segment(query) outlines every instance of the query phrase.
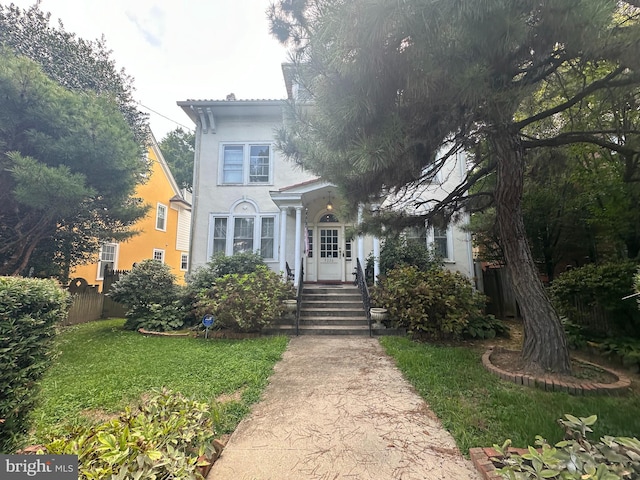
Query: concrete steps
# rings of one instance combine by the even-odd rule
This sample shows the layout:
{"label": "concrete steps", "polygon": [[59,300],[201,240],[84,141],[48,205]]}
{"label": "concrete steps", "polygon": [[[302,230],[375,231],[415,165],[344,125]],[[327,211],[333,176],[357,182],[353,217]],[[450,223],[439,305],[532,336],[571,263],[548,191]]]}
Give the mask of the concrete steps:
{"label": "concrete steps", "polygon": [[[361,294],[357,288],[351,284],[326,285],[320,284],[308,284],[303,287],[300,309],[300,314],[298,335],[352,335],[369,336],[370,332],[367,321],[367,316],[363,307]],[[296,335],[295,315],[291,314],[280,318],[270,329],[265,329],[264,333],[273,334]],[[395,335],[404,333],[393,329],[373,330],[374,335],[388,334]]]}

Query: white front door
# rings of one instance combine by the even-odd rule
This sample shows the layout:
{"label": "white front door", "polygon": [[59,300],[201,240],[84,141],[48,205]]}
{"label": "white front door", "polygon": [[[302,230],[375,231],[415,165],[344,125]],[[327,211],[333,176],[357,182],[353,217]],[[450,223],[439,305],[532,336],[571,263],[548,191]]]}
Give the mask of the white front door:
{"label": "white front door", "polygon": [[318,273],[317,277],[318,281],[342,281],[342,275],[343,257],[342,259],[341,227],[327,227],[321,226],[318,230],[319,243],[318,254]]}

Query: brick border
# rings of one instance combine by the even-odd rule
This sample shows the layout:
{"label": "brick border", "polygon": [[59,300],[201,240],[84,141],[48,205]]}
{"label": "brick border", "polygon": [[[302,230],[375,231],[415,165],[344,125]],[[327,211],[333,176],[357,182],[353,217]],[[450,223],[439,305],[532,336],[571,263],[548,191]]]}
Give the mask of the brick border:
{"label": "brick border", "polygon": [[[482,478],[482,480],[503,480],[503,478],[497,471],[491,459],[492,458],[500,459],[502,457],[494,448],[488,447],[470,448],[469,451],[470,458],[474,466]],[[509,447],[508,452],[522,455],[529,452],[527,449]]]}
{"label": "brick border", "polygon": [[528,375],[511,372],[502,369],[496,366],[491,363],[491,356],[494,351],[500,351],[499,348],[490,347],[482,356],[482,361],[483,365],[486,369],[504,380],[525,386],[533,387],[548,391],[565,392],[574,395],[611,394],[620,394],[625,393],[631,384],[630,378],[623,374],[606,367],[582,360],[577,360],[581,363],[594,366],[614,375],[619,380],[610,384],[587,382],[588,381],[572,383],[560,381],[549,377]]}

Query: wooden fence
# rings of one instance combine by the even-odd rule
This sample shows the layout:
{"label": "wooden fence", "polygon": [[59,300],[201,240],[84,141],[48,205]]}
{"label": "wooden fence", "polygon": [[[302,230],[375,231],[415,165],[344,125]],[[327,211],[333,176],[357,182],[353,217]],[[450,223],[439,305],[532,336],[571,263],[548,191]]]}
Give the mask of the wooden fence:
{"label": "wooden fence", "polygon": [[99,292],[97,286],[89,285],[85,279],[79,278],[73,279],[67,287],[72,296],[72,305],[70,309],[66,320],[62,325],[73,325],[97,320],[101,318],[118,317],[125,317],[126,310],[124,306],[114,301],[106,295],[109,291],[113,283],[119,279],[120,275],[126,273],[126,271],[115,271],[105,270],[104,274],[103,287],[102,292]]}

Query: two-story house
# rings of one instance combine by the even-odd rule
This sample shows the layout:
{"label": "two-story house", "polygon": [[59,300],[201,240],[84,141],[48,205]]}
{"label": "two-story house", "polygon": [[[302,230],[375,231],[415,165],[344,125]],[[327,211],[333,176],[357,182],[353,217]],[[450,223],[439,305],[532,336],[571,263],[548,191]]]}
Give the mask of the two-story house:
{"label": "two-story house", "polygon": [[148,176],[145,182],[137,187],[134,196],[142,199],[150,208],[146,216],[138,221],[131,229],[140,232],[124,242],[109,241],[102,243],[97,262],[76,267],[71,274],[72,278],[83,278],[90,284],[98,285],[101,291],[105,268],[113,270],[129,270],[136,262],[153,258],[170,266],[179,283],[184,283],[189,261],[189,252],[191,213],[190,194],[179,188],[167,164],[153,135],[150,135],[150,145],[147,150],[147,160],[150,165]]}
{"label": "two-story house", "polygon": [[[295,274],[296,284],[303,265],[305,282],[352,282],[356,257],[363,263],[370,254],[379,255],[380,244],[377,238],[369,237],[348,238],[353,223],[340,215],[341,200],[335,186],[291,163],[275,147],[274,133],[283,123],[283,113],[287,100],[236,100],[233,94],[224,100],[194,100],[178,101],[179,105],[196,125],[196,147],[195,152],[190,270],[201,266],[217,253],[232,254],[245,251],[259,251],[272,270],[286,273],[288,265]],[[454,225],[445,230],[429,228],[424,231],[424,241],[437,246],[449,267],[473,278],[470,235]],[[464,176],[465,160],[462,154],[452,159],[442,182],[434,186],[444,194],[446,186]],[[289,99],[299,92],[284,66],[285,82]]]}

